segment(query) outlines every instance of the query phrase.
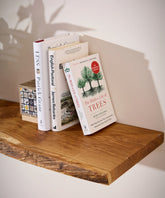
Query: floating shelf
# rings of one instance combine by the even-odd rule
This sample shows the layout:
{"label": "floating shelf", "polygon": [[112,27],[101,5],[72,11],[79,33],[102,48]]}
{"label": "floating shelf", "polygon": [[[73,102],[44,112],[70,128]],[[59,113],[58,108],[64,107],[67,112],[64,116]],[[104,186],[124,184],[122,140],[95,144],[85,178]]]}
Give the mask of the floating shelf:
{"label": "floating shelf", "polygon": [[165,133],[117,123],[115,123],[90,136],[84,136],[80,126],[77,125],[61,132],[43,132],[37,130],[37,124],[27,122],[22,120],[19,109],[19,104],[2,100],[0,102],[0,152],[4,154],[22,161],[52,170],[83,179],[100,183],[107,184],[111,183],[161,144],[163,143]]}

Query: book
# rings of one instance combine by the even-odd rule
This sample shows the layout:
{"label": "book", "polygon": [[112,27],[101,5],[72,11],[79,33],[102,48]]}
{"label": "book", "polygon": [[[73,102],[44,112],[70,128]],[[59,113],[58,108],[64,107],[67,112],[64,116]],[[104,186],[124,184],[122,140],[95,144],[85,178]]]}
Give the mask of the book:
{"label": "book", "polygon": [[38,129],[40,130],[47,131],[51,129],[50,107],[50,100],[49,83],[48,54],[48,48],[52,47],[56,47],[79,41],[79,37],[77,34],[73,33],[68,33],[67,35],[59,36],[60,35],[42,40],[40,40],[33,42],[33,47],[34,63],[35,75],[36,89],[37,105],[38,125]]}
{"label": "book", "polygon": [[50,90],[51,112],[51,116],[52,130],[55,131],[60,131],[65,129],[79,122],[74,104],[70,93],[66,79],[64,73],[62,63],[69,61],[89,55],[88,54],[88,44],[89,43],[86,42],[82,43],[75,43],[68,45],[56,48],[49,49],[49,68]]}
{"label": "book", "polygon": [[77,112],[79,119],[84,135],[89,135],[94,133],[111,124],[116,121],[116,118],[112,104],[111,98],[108,89],[100,60],[99,54],[93,54],[86,57],[66,63],[64,63],[63,67],[64,71],[72,96]]}

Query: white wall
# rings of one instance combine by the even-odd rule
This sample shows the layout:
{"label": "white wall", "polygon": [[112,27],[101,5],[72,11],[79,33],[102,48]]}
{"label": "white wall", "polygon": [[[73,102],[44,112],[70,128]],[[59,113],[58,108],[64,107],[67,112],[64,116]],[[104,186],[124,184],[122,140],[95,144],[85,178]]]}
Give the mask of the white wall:
{"label": "white wall", "polygon": [[[165,176],[164,171],[146,166],[139,164],[136,165],[109,186],[95,183],[75,178],[34,166],[16,160],[5,156],[1,156],[0,161],[0,197],[5,198],[55,198],[91,198],[133,198],[164,198],[165,192],[164,186],[165,182]],[[149,160],[150,156],[147,157]]]}
{"label": "white wall", "polygon": [[[18,101],[18,97],[17,84],[34,78],[32,47],[32,41],[40,37],[53,36],[56,30],[67,30],[82,31],[86,30],[87,34],[95,37],[98,44],[93,51],[101,47],[108,49],[105,53],[101,49],[101,54],[108,83],[117,116],[120,122],[147,128],[164,131],[165,109],[165,97],[164,86],[165,62],[164,58],[165,44],[165,26],[164,22],[165,14],[165,1],[161,0],[84,0],[58,0],[54,1],[48,0],[44,0],[42,7],[41,1],[13,0],[0,0],[0,42],[0,47],[1,51],[0,58],[0,98],[16,101]],[[0,155],[0,197],[7,198],[12,197],[16,198],[23,197],[41,197],[39,198],[50,197],[114,197],[112,198],[123,197],[127,198],[136,197],[164,198],[165,192],[164,186],[165,180],[165,147],[163,144],[155,151],[109,186],[105,186],[74,178],[40,168]],[[63,7],[54,19],[55,12],[62,4]],[[106,57],[109,57],[109,65]],[[103,40],[102,43],[98,38]]]}

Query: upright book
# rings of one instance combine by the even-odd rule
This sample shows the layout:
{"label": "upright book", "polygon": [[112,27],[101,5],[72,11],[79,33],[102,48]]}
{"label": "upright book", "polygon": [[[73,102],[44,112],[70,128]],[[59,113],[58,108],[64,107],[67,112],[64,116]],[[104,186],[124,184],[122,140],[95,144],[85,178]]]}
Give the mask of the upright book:
{"label": "upright book", "polygon": [[51,129],[50,108],[50,100],[49,83],[48,54],[48,48],[52,47],[56,47],[79,41],[79,36],[76,34],[69,34],[61,36],[57,36],[50,38],[33,42],[34,65],[35,69],[35,77],[36,87],[37,105],[38,125],[38,129],[40,130],[47,131]]}
{"label": "upright book", "polygon": [[69,45],[63,46],[56,48],[49,49],[49,64],[50,86],[51,112],[52,130],[55,131],[60,131],[65,129],[77,123],[78,123],[78,119],[75,107],[67,84],[62,65],[62,63],[83,57],[88,55],[88,44],[89,43],[86,42],[82,43],[74,43]]}
{"label": "upright book", "polygon": [[113,108],[111,99],[108,90],[100,60],[98,54],[94,54],[89,56],[73,61],[63,64],[64,71],[72,96],[77,112],[79,119],[84,135],[89,135],[96,132],[109,125],[116,121],[116,117]]}

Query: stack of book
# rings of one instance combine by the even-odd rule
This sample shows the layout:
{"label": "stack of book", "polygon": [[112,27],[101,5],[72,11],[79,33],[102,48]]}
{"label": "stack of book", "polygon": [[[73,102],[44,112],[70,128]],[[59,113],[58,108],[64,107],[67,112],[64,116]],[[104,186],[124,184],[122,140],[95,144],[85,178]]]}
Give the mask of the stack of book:
{"label": "stack of book", "polygon": [[99,54],[95,54],[89,55],[88,50],[88,42],[79,42],[79,35],[75,33],[68,33],[68,34],[40,40],[33,42],[34,63],[35,69],[35,80],[36,86],[37,106],[38,128],[40,130],[46,131],[50,130],[55,131],[60,131],[72,126],[80,122],[84,135],[89,135],[98,131],[116,121],[116,117],[112,105],[111,99],[109,94],[99,56]]}

